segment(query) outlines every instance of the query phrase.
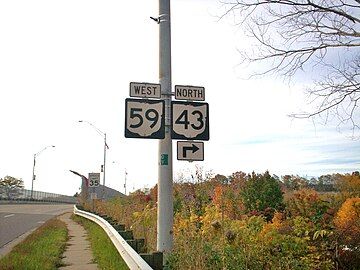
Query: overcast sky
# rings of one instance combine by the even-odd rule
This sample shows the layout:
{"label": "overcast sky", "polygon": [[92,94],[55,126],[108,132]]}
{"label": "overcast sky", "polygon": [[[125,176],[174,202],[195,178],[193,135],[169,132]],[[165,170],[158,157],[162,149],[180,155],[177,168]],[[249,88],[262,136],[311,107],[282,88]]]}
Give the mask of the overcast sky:
{"label": "overcast sky", "polygon": [[[80,178],[68,172],[74,170],[86,175],[90,172],[99,172],[103,157],[103,138],[90,126],[77,120],[87,120],[107,134],[109,146],[106,169],[106,185],[123,192],[125,167],[128,173],[128,191],[153,186],[157,183],[158,141],[149,139],[124,139],[125,98],[129,97],[129,82],[158,82],[158,25],[148,17],[158,15],[158,2],[154,0],[123,1],[48,1],[28,1],[0,1],[0,125],[0,177],[8,175],[24,179],[26,189],[31,187],[33,155],[48,145],[56,145],[37,156],[35,190],[72,195],[80,188]],[[172,5],[172,84],[196,85],[205,87],[206,99],[210,107],[210,140],[205,143],[205,162],[176,161],[176,142],[173,143],[174,167],[174,178],[182,171],[189,173],[198,165],[219,174],[229,175],[235,171],[253,172],[263,172],[267,170],[276,175],[297,174],[304,176],[318,176],[329,173],[349,173],[360,168],[360,140],[351,140],[351,133],[344,129],[339,132],[333,123],[324,126],[317,122],[291,119],[288,114],[301,111],[306,105],[302,91],[308,82],[284,82],[280,78],[242,79],[247,70],[239,64],[239,54],[237,49],[249,46],[249,40],[243,36],[241,30],[233,25],[231,19],[219,21],[216,16],[221,14],[221,4],[216,0],[173,0]]]}

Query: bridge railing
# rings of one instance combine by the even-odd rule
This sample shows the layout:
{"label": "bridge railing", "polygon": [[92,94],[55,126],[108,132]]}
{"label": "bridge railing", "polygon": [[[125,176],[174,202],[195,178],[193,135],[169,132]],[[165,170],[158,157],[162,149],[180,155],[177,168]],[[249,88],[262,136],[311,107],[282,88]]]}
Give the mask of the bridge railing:
{"label": "bridge railing", "polygon": [[9,190],[4,189],[6,188],[0,188],[0,200],[5,201],[30,201],[49,202],[68,203],[75,204],[77,203],[77,199],[76,197],[64,195],[53,193],[38,191],[33,191],[25,189]]}

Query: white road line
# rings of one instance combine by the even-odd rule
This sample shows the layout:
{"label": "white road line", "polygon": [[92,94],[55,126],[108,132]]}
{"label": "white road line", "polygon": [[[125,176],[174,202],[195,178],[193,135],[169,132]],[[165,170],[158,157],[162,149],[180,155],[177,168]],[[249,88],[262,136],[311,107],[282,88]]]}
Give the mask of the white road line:
{"label": "white road line", "polygon": [[45,221],[38,221],[37,223],[41,224],[45,223]]}
{"label": "white road line", "polygon": [[15,215],[16,214],[8,214],[10,215],[5,215],[4,218],[11,217]]}

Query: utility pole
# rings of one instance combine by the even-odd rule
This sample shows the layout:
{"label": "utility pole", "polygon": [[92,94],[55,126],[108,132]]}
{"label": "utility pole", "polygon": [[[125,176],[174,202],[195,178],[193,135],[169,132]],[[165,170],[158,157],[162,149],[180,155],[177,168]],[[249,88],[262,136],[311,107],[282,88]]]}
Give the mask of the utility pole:
{"label": "utility pole", "polygon": [[32,177],[31,195],[31,199],[33,199],[33,195],[34,189],[33,191],[34,185],[34,181],[36,177],[35,173],[36,157],[39,155],[48,148],[50,147],[54,148],[55,147],[54,145],[50,145],[43,148],[43,149],[35,154],[34,154],[33,158],[33,162]]}
{"label": "utility pole", "polygon": [[106,151],[108,147],[106,140],[106,133],[104,133],[104,150],[103,154],[104,152],[103,159],[103,181],[102,196],[102,200],[105,200],[105,182],[106,176],[105,178],[106,166]]}
{"label": "utility pole", "polygon": [[36,154],[34,154],[33,161],[32,177],[32,181],[31,192],[31,197],[29,198],[33,199],[33,191],[35,176],[36,178],[35,172],[36,158]]}
{"label": "utility pole", "polygon": [[124,181],[125,179],[124,186],[124,192],[126,196],[127,194],[126,188],[127,186],[127,171],[125,167],[125,177]]}
{"label": "utility pole", "polygon": [[107,142],[106,132],[104,132],[99,129],[93,124],[91,122],[83,120],[80,120],[77,122],[82,123],[86,123],[93,127],[96,131],[96,132],[102,136],[103,136],[104,140],[103,159],[103,165],[101,165],[101,170],[103,173],[103,179],[102,196],[102,200],[105,200],[105,182],[106,176],[105,178],[106,164],[106,150],[109,149]]}
{"label": "utility pole", "polygon": [[171,89],[171,38],[170,15],[170,0],[159,0],[159,16],[156,21],[158,22],[159,26],[159,81],[161,85],[162,99],[165,100],[165,138],[160,140],[159,139],[158,166],[158,196],[157,219],[157,251],[164,252],[170,252],[173,246],[173,199],[172,194],[173,182],[172,159],[171,119],[170,118],[171,100],[172,96]]}

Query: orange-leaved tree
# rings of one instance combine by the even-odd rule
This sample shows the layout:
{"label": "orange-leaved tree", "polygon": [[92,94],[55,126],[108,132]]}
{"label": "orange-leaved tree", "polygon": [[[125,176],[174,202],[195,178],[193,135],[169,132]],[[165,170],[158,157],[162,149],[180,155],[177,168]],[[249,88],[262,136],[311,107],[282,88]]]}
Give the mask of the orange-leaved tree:
{"label": "orange-leaved tree", "polygon": [[348,198],[342,205],[337,213],[335,218],[334,223],[342,239],[344,244],[349,245],[356,245],[358,249],[360,246],[360,197],[354,198]]}

